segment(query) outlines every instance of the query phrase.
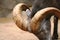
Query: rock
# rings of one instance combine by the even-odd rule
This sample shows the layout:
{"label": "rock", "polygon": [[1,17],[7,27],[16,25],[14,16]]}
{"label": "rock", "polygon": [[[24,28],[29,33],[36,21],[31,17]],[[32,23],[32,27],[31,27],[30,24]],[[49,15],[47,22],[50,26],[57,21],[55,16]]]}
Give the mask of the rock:
{"label": "rock", "polygon": [[12,22],[6,22],[4,23],[0,23],[0,40],[39,40],[34,34],[26,31],[24,31],[20,29]]}

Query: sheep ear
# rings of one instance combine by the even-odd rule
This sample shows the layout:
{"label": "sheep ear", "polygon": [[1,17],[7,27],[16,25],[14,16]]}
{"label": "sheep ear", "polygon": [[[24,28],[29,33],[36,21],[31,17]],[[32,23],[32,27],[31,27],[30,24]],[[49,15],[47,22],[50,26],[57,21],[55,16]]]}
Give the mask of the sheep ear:
{"label": "sheep ear", "polygon": [[31,10],[27,9],[26,12],[27,16],[29,17],[31,13]]}

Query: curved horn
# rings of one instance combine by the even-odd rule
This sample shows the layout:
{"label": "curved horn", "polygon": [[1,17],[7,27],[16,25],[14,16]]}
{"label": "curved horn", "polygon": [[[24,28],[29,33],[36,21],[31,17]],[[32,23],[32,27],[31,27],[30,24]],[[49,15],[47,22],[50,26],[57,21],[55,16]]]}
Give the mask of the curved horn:
{"label": "curved horn", "polygon": [[20,3],[16,5],[13,10],[13,18],[18,27],[24,30],[27,30],[26,26],[27,28],[28,24],[27,26],[28,23],[27,18],[29,17],[25,14],[22,14],[22,11],[26,11],[26,9],[29,9],[26,4],[22,3]]}
{"label": "curved horn", "polygon": [[31,28],[32,32],[34,32],[38,30],[40,22],[48,15],[46,14],[52,13],[52,15],[56,15],[59,19],[60,17],[60,10],[56,8],[52,7],[47,7],[49,8],[45,8],[37,12],[34,16],[31,21]]}

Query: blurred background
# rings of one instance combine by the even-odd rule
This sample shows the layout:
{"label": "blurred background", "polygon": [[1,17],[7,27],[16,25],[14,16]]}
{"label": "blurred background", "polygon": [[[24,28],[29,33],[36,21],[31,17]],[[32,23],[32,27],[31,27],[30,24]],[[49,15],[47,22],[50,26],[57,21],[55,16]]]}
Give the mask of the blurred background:
{"label": "blurred background", "polygon": [[12,15],[10,14],[15,5],[19,3],[23,3],[22,2],[27,4],[28,6],[32,6],[34,0],[0,0],[0,17],[10,17]]}

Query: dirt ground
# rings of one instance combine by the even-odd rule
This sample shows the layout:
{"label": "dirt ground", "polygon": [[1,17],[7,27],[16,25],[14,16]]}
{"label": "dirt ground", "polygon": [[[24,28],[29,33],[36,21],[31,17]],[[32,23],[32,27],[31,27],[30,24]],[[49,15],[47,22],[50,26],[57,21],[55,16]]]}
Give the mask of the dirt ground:
{"label": "dirt ground", "polygon": [[[9,19],[9,18],[0,18],[0,40],[38,40],[38,38],[35,35],[32,34],[33,33],[25,32],[25,31],[23,31],[17,27],[16,25],[12,19]],[[59,29],[60,29],[59,25],[60,26],[60,20],[59,20],[59,24],[58,24],[58,33],[59,33],[59,38],[60,38],[60,30]],[[52,27],[51,30],[53,34],[53,23],[52,23]],[[60,40],[60,39],[59,40]]]}
{"label": "dirt ground", "polygon": [[23,31],[17,27],[13,21],[13,20],[5,18],[0,18],[0,40],[38,40],[38,38],[34,35],[31,33]]}

